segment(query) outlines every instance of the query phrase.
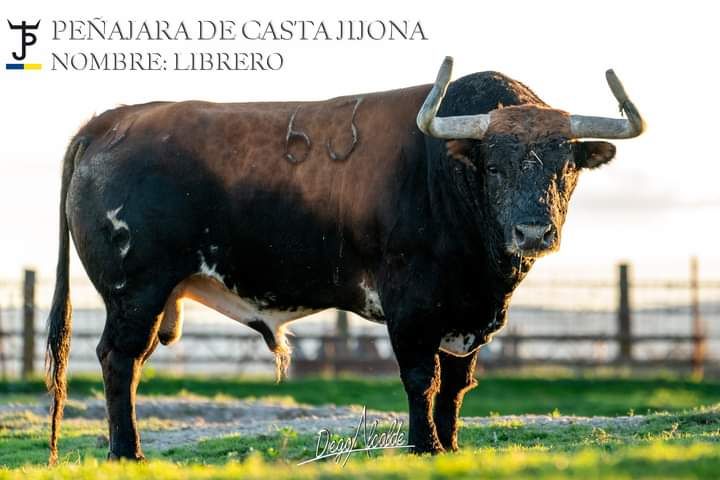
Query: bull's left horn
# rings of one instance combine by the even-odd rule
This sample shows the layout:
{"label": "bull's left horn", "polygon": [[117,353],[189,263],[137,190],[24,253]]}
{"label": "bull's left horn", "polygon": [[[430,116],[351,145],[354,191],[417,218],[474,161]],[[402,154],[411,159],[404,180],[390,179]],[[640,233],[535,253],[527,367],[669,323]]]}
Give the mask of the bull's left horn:
{"label": "bull's left horn", "polygon": [[439,108],[451,78],[453,62],[452,57],[446,56],[439,70],[436,81],[417,115],[417,126],[425,134],[434,137],[444,139],[482,139],[490,124],[490,114],[485,114],[445,117],[436,117]]}
{"label": "bull's left horn", "polygon": [[619,103],[620,112],[626,115],[626,119],[570,115],[570,125],[572,136],[578,138],[623,139],[639,136],[645,130],[645,122],[637,109],[626,93],[622,84],[612,69],[606,71],[607,82],[613,94]]}

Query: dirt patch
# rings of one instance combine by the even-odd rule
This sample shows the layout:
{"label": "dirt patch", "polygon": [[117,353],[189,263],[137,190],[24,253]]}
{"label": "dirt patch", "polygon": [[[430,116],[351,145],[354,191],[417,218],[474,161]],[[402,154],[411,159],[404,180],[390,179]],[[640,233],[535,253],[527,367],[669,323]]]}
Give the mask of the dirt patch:
{"label": "dirt patch", "polygon": [[[339,433],[352,431],[357,427],[362,411],[361,406],[309,406],[281,400],[264,399],[252,400],[216,400],[200,398],[170,397],[142,397],[138,398],[137,410],[141,425],[144,449],[163,451],[174,447],[195,443],[202,440],[235,434],[245,436],[272,434],[284,429],[291,429],[299,433],[315,433],[324,428]],[[617,426],[630,428],[638,426],[646,421],[644,416],[596,417],[583,417],[555,415],[511,415],[487,417],[462,417],[464,426],[511,425],[532,425],[560,428],[572,425],[585,425],[595,427]],[[65,414],[68,421],[95,421],[102,425],[106,417],[104,399],[89,398],[69,401]],[[12,417],[14,423],[23,418],[31,419],[46,416],[49,406],[46,397],[33,404],[12,404],[0,405],[0,426]],[[368,425],[377,420],[382,424],[388,425],[395,419],[402,420],[407,426],[407,414],[367,410]]]}

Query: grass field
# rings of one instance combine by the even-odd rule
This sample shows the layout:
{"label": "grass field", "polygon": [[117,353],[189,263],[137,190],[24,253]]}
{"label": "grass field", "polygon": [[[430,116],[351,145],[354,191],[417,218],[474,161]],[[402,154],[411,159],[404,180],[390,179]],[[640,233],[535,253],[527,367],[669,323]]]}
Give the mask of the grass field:
{"label": "grass field", "polygon": [[[55,469],[45,468],[47,425],[45,416],[22,413],[0,416],[0,478],[208,478],[478,478],[720,478],[720,383],[674,378],[551,378],[493,376],[482,379],[478,388],[467,395],[463,416],[491,416],[497,419],[487,425],[462,428],[460,453],[420,457],[390,452],[368,458],[355,454],[344,468],[331,462],[295,466],[300,461],[314,456],[316,437],[284,428],[271,435],[242,436],[230,435],[162,451],[145,451],[149,461],[140,465],[103,462],[107,447],[98,445],[98,436],[105,432],[102,421],[72,422],[65,426],[60,447],[63,464]],[[290,381],[277,385],[270,381],[224,378],[147,376],[139,388],[142,395],[203,396],[221,398],[273,397],[306,404],[363,404],[374,410],[406,411],[405,398],[400,384],[395,380],[344,378],[336,380],[310,379]],[[642,423],[615,423],[601,427],[580,424],[542,426],[501,419],[498,415],[533,413],[593,416],[644,415]],[[0,405],[37,402],[43,387],[41,380],[26,382],[0,382]],[[103,390],[97,377],[74,377],[70,385],[71,397],[97,396]],[[162,420],[141,420],[141,429],[163,429]]]}

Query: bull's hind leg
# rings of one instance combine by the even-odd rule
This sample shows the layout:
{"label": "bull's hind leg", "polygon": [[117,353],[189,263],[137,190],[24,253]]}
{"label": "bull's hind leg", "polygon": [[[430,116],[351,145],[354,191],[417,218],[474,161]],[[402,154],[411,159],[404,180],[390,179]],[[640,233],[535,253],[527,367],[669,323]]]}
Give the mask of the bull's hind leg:
{"label": "bull's hind leg", "polygon": [[477,356],[477,352],[464,357],[457,357],[444,352],[439,352],[440,364],[440,389],[435,398],[434,407],[434,419],[439,439],[445,449],[454,451],[458,450],[457,435],[457,424],[458,418],[465,393],[477,385],[474,375]]}
{"label": "bull's hind leg", "polygon": [[136,423],[135,400],[142,367],[159,342],[157,333],[160,322],[159,313],[164,299],[140,296],[131,300],[123,298],[108,305],[108,314],[105,328],[97,352],[102,368],[109,425],[109,459],[123,458],[140,460],[144,458],[140,443],[140,438]]}

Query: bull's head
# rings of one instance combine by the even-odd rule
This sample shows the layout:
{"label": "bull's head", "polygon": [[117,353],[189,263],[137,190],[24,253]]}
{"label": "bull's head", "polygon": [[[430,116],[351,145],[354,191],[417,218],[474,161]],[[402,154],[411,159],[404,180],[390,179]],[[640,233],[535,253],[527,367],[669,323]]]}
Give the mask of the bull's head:
{"label": "bull's head", "polygon": [[451,77],[452,57],[447,57],[441,67],[436,81],[417,117],[417,125],[426,135],[446,140],[447,155],[463,163],[467,170],[473,172],[475,194],[479,197],[483,215],[496,232],[488,232],[508,255],[535,258],[559,248],[561,227],[564,223],[570,197],[574,189],[581,169],[592,169],[609,161],[615,156],[615,146],[603,141],[582,141],[578,139],[620,139],[638,136],[644,129],[643,120],[612,70],[606,72],[607,81],[627,119],[580,116],[536,104],[499,107],[489,113],[444,117],[436,116]]}

